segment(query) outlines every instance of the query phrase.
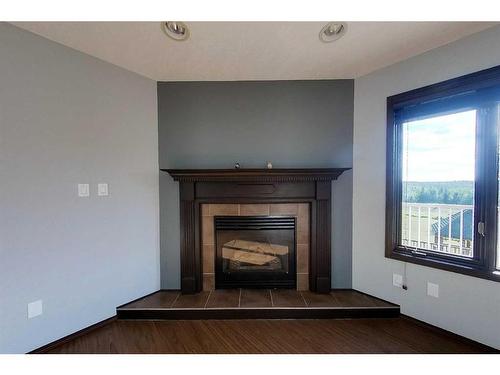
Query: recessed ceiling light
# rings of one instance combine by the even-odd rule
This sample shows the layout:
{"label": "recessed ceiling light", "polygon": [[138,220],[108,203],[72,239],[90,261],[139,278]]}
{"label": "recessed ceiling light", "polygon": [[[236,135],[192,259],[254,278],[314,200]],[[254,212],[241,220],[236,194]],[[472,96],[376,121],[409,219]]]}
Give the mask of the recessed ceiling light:
{"label": "recessed ceiling light", "polygon": [[340,38],[346,33],[347,29],[347,24],[344,22],[330,22],[323,27],[319,33],[319,37],[321,41],[327,43],[332,42]]}
{"label": "recessed ceiling light", "polygon": [[177,41],[183,41],[189,38],[189,30],[186,25],[182,22],[172,21],[162,22],[162,28],[166,35],[173,39]]}

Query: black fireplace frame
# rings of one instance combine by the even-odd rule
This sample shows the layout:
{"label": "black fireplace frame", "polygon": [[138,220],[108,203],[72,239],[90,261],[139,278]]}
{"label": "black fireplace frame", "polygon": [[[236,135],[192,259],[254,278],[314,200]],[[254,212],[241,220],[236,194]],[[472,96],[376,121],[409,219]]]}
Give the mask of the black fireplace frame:
{"label": "black fireplace frame", "polygon": [[[297,284],[296,281],[297,276],[296,272],[297,262],[296,256],[297,242],[297,222],[296,217],[287,215],[267,215],[263,216],[214,216],[215,264],[215,289],[240,288],[283,288],[296,289]],[[293,247],[289,249],[288,262],[288,273],[275,272],[269,271],[255,272],[257,271],[236,273],[231,276],[223,272],[222,247],[219,241],[218,230],[233,231],[244,230],[244,231],[259,230],[288,230],[293,228]]]}

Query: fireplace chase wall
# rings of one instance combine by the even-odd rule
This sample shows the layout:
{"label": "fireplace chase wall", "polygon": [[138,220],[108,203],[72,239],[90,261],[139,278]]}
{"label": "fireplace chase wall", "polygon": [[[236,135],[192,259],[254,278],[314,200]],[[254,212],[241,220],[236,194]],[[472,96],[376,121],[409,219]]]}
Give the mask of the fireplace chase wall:
{"label": "fireplace chase wall", "polygon": [[[301,212],[307,219],[307,240],[297,223],[296,257],[297,275],[297,289],[308,289],[315,292],[324,293],[329,292],[331,283],[331,181],[336,179],[347,168],[327,168],[325,169],[267,169],[201,170],[166,170],[179,184],[180,193],[181,267],[181,292],[186,293],[194,293],[215,287],[215,260],[214,216],[220,215],[239,216],[260,216],[259,209],[268,210],[270,216],[278,211],[282,215],[299,217]],[[299,244],[308,249],[300,256]],[[296,208],[295,215],[285,212]],[[214,272],[206,272],[213,270],[209,264],[213,264]],[[302,232],[302,241],[298,233]]]}

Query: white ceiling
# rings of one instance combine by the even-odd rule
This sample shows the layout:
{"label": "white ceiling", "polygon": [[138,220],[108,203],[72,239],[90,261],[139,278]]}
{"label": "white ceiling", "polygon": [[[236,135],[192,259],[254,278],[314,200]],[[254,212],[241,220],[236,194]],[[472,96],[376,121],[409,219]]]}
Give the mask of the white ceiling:
{"label": "white ceiling", "polygon": [[490,27],[497,23],[462,22],[348,22],[348,31],[344,37],[334,43],[321,43],[317,35],[325,23],[311,22],[186,22],[192,34],[186,42],[179,42],[169,39],[162,31],[158,22],[18,22],[15,25],[57,42],[158,81],[205,80],[209,81],[224,80],[275,80],[355,78]]}

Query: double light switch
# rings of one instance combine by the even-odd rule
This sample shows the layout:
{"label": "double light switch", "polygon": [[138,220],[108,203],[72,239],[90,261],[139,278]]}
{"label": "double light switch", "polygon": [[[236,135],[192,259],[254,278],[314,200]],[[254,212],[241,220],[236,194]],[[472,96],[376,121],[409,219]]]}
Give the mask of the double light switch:
{"label": "double light switch", "polygon": [[[81,197],[90,197],[90,185],[88,184],[78,184],[78,196]],[[99,183],[97,186],[97,195],[100,196],[107,196],[109,195],[108,184],[106,183]]]}

